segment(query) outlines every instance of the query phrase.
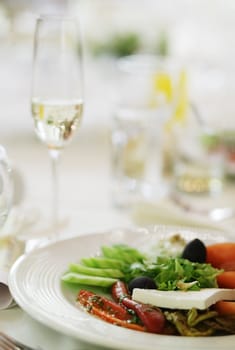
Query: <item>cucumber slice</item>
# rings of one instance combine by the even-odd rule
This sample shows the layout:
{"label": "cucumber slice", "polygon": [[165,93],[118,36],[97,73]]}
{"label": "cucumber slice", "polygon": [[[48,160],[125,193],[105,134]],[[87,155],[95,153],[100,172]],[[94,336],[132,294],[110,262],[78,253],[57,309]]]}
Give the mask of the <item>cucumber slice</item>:
{"label": "cucumber slice", "polygon": [[76,272],[69,272],[62,276],[62,280],[66,282],[77,284],[90,285],[100,287],[110,287],[118,280],[114,278],[102,277],[88,275],[75,273]]}
{"label": "cucumber slice", "polygon": [[128,264],[130,264],[137,261],[143,261],[144,257],[139,251],[134,248],[128,247],[130,246],[123,245],[118,245],[108,246],[104,246],[100,249],[102,249],[102,254],[107,258],[112,258],[120,260]]}
{"label": "cucumber slice", "polygon": [[120,260],[116,259],[101,257],[92,257],[88,258],[83,258],[81,259],[81,263],[85,265],[85,266],[97,268],[107,268],[122,269],[125,265],[125,263]]}
{"label": "cucumber slice", "polygon": [[69,268],[70,272],[74,272],[82,274],[90,275],[94,276],[103,277],[120,278],[125,276],[124,275],[121,271],[117,269],[101,268],[97,268],[89,267],[79,264],[70,264]]}

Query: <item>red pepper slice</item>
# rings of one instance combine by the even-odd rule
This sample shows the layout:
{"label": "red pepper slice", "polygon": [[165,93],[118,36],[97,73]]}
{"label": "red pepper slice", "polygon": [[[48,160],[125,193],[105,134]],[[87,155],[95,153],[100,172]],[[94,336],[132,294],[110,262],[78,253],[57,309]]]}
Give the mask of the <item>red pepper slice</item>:
{"label": "red pepper slice", "polygon": [[80,290],[79,294],[78,295],[78,300],[80,301],[81,299],[87,302],[88,306],[92,305],[108,313],[113,316],[118,318],[122,320],[131,320],[132,317],[123,306],[104,297],[96,294],[90,291],[84,290]]}
{"label": "red pepper slice", "polygon": [[121,281],[118,281],[113,284],[112,289],[112,295],[115,301],[118,302],[128,308],[134,310],[137,315],[145,326],[148,332],[163,334],[165,326],[165,318],[163,314],[160,309],[149,305],[137,302],[131,299],[130,295],[129,295],[127,287],[125,283]]}
{"label": "red pepper slice", "polygon": [[84,290],[81,290],[78,295],[77,299],[80,304],[85,307],[88,312],[110,323],[127,328],[139,331],[146,331],[145,327],[132,322],[132,317],[123,306],[112,301],[102,296],[100,296],[92,292]]}
{"label": "red pepper slice", "polygon": [[119,280],[117,282],[112,285],[112,287],[111,292],[112,296],[116,302],[121,302],[123,298],[125,298],[126,297],[131,299],[131,297],[128,290],[127,285],[123,282]]}

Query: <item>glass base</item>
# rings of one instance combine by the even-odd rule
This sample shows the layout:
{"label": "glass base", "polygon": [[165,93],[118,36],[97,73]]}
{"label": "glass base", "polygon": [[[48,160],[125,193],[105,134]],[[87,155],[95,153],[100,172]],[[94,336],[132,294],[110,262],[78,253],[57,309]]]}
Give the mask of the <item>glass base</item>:
{"label": "glass base", "polygon": [[171,190],[170,197],[173,202],[177,205],[184,209],[189,213],[193,213],[201,215],[209,218],[215,221],[219,221],[224,220],[231,217],[235,208],[234,203],[234,189],[228,184],[223,184],[223,191],[204,193],[196,194],[188,193],[175,189]]}
{"label": "glass base", "polygon": [[130,179],[123,181],[115,181],[112,185],[111,192],[112,202],[115,207],[121,209],[128,209],[133,205],[144,200],[154,201],[158,201],[167,195],[169,191],[169,187],[166,183],[159,181],[158,183],[154,184],[146,182],[142,182],[134,179]]}

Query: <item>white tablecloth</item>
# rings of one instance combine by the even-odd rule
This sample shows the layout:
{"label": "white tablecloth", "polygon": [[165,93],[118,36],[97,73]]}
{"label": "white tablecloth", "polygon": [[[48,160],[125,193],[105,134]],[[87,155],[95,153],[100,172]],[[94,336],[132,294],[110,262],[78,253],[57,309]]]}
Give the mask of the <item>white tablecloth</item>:
{"label": "white tablecloth", "polygon": [[[103,111],[95,100],[92,105],[88,96],[86,102],[86,111],[83,125],[76,135],[71,145],[69,145],[62,155],[59,169],[60,177],[60,217],[69,221],[62,234],[66,237],[87,233],[107,231],[111,228],[131,225],[128,216],[115,210],[112,206],[109,188],[110,180],[110,165],[109,142],[107,116],[107,107],[103,99]],[[47,149],[36,139],[30,114],[29,96],[31,47],[29,45],[27,50],[16,50],[12,47],[4,49],[0,58],[1,92],[1,124],[0,143],[6,147],[13,169],[17,171],[18,200],[21,200],[19,205],[22,210],[30,216],[31,210],[40,210],[39,228],[43,230],[49,226],[51,211],[51,174],[50,163]],[[91,349],[91,345],[87,347],[65,335],[60,334],[36,322],[17,306],[16,308],[0,311],[0,330],[12,335],[16,338],[30,345],[40,345],[44,350],[61,349],[65,350]],[[101,111],[92,116],[91,110]],[[92,69],[87,74],[98,74]]]}
{"label": "white tablecloth", "polygon": [[[65,237],[79,234],[105,231],[115,227],[126,227],[132,224],[127,214],[117,211],[112,207],[109,189],[110,180],[108,150],[105,145],[107,140],[105,135],[94,145],[94,139],[90,134],[89,141],[84,139],[80,142],[76,141],[68,147],[61,160],[60,175],[61,191],[60,202],[62,218],[68,218],[68,224],[62,233]],[[29,211],[34,208],[40,210],[41,219],[40,228],[47,227],[50,217],[50,186],[51,182],[49,160],[47,152],[41,144],[32,137],[28,137],[8,144],[8,149],[14,164],[20,172],[24,180],[24,186],[22,208]],[[71,350],[92,349],[91,345],[87,346],[66,336],[53,331],[34,320],[19,308],[17,307],[8,310],[0,311],[0,330],[12,335],[19,340],[23,341],[30,345],[40,345],[43,350],[62,349]],[[78,132],[83,133],[82,129]]]}

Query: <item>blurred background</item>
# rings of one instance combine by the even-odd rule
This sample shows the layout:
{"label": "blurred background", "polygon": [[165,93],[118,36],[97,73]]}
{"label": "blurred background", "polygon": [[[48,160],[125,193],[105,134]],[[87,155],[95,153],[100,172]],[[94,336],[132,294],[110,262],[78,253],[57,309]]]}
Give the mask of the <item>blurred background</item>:
{"label": "blurred background", "polygon": [[[135,53],[149,53],[157,55],[170,56],[185,63],[190,69],[189,88],[195,99],[210,100],[210,106],[214,113],[218,113],[220,103],[218,99],[227,98],[226,103],[230,98],[233,105],[235,61],[234,33],[235,29],[235,4],[233,0],[167,0],[163,1],[149,0],[143,1],[137,0],[10,0],[0,0],[0,41],[1,111],[1,119],[4,126],[1,130],[1,139],[5,138],[8,130],[19,132],[31,131],[29,111],[29,92],[32,52],[32,38],[36,15],[43,13],[72,13],[80,17],[83,32],[86,55],[86,63],[90,65],[86,72],[86,106],[84,124],[99,125],[107,122],[110,103],[113,102],[109,83],[115,58]],[[90,104],[90,95],[93,99]],[[210,108],[208,105],[202,108]],[[227,106],[228,112],[231,106]],[[110,95],[108,99],[106,92]]]}
{"label": "blurred background", "polygon": [[[69,173],[68,161],[77,175],[87,177],[87,173],[95,166],[99,170],[99,164],[106,164],[106,172],[109,173],[109,149],[110,141],[109,132],[118,93],[117,84],[119,77],[117,62],[123,57],[134,54],[149,55],[159,58],[168,58],[182,68],[187,77],[187,99],[184,94],[184,110],[181,114],[187,113],[186,108],[193,101],[198,107],[204,122],[213,124],[217,129],[235,129],[234,121],[235,107],[235,47],[234,43],[235,23],[235,0],[144,0],[63,0],[0,0],[0,88],[1,114],[0,143],[6,147],[16,167],[29,181],[27,182],[29,198],[35,199],[33,194],[37,183],[30,175],[32,158],[29,148],[34,147],[34,159],[39,159],[41,154],[46,159],[46,151],[34,135],[30,111],[30,92],[33,34],[35,19],[39,14],[52,13],[72,14],[79,17],[84,38],[85,64],[85,108],[82,128],[75,136],[73,146],[66,151],[67,155],[64,159],[64,172]],[[86,155],[84,151],[98,152],[100,146],[104,151],[98,160]],[[68,157],[71,149],[76,151],[76,160]],[[40,171],[40,164],[35,164],[34,172]],[[43,193],[37,193],[37,199],[42,199]],[[233,136],[230,146],[234,153]],[[81,201],[83,205],[88,200],[84,197]]]}

